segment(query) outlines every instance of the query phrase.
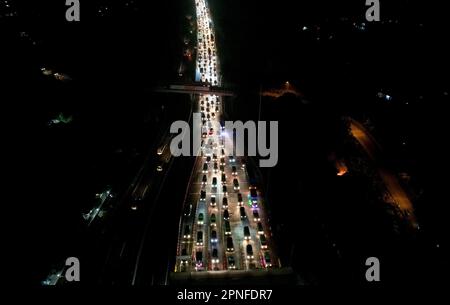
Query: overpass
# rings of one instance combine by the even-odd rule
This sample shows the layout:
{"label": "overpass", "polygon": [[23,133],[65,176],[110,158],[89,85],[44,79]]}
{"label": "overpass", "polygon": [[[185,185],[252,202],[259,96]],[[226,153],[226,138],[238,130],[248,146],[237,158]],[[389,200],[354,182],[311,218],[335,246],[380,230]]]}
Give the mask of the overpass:
{"label": "overpass", "polygon": [[181,84],[183,85],[176,84],[161,86],[154,88],[154,92],[166,93],[187,94],[204,94],[220,96],[235,96],[235,93],[230,90],[224,89],[226,88],[193,83],[195,84]]}

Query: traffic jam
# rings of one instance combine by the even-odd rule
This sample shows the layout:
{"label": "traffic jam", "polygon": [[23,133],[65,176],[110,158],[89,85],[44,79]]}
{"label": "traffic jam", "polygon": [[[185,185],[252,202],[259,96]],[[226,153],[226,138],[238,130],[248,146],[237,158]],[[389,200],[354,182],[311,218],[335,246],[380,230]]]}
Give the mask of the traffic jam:
{"label": "traffic jam", "polygon": [[[232,138],[225,132],[222,119],[222,97],[214,95],[198,95],[198,107],[202,117],[201,151],[195,163],[180,222],[175,272],[186,272],[228,270],[244,270],[267,269],[279,266],[274,255],[270,229],[260,193],[257,187],[253,172],[246,163],[246,158],[233,156]],[[199,82],[207,85],[220,86],[216,48],[212,20],[205,0],[196,0],[198,41],[197,68]]]}

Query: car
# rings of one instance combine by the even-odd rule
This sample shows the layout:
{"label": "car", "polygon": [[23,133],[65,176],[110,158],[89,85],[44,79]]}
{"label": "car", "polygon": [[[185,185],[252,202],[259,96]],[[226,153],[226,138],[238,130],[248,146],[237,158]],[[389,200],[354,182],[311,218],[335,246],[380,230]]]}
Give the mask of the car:
{"label": "car", "polygon": [[216,199],[215,195],[211,195],[211,199],[210,206],[215,207],[216,207]]}
{"label": "car", "polygon": [[227,187],[228,186],[224,185],[223,184],[222,191],[224,195],[224,196],[228,196]]}
{"label": "car", "polygon": [[210,217],[211,226],[216,226],[216,216],[213,212]]}
{"label": "car", "polygon": [[183,213],[185,217],[187,217],[191,216],[192,210],[192,206],[193,208],[192,204],[187,204],[185,207],[184,213]]}
{"label": "car", "polygon": [[260,235],[261,250],[262,249],[267,249],[267,240],[264,234]]}
{"label": "car", "polygon": [[238,193],[238,206],[243,206],[243,198],[241,193]]}
{"label": "car", "polygon": [[232,166],[232,174],[233,176],[237,176],[237,171],[236,166]]}
{"label": "car", "polygon": [[201,193],[200,197],[200,201],[206,201],[206,191],[202,190]]}
{"label": "car", "polygon": [[217,174],[219,170],[217,162],[214,162],[213,170],[215,174]]}
{"label": "car", "polygon": [[212,252],[212,263],[216,263],[215,264],[219,263],[218,252],[217,248],[214,248]]}
{"label": "car", "polygon": [[205,175],[203,175],[202,180],[202,184],[204,187],[207,183],[207,176]]}
{"label": "car", "polygon": [[197,234],[197,240],[196,245],[199,246],[203,246],[203,231],[198,231]]}
{"label": "car", "polygon": [[226,165],[225,160],[226,159],[222,157],[220,160],[220,164],[224,166]]}
{"label": "car", "polygon": [[235,268],[236,270],[235,260],[234,256],[230,255],[227,260],[228,260],[228,269],[234,270]]}
{"label": "car", "polygon": [[[209,148],[212,148],[214,143],[214,142],[211,138],[210,140],[209,138],[208,143]],[[211,156],[210,159],[211,161]]]}
{"label": "car", "polygon": [[226,184],[226,175],[224,172],[221,176],[221,179],[222,185]]}
{"label": "car", "polygon": [[240,188],[239,184],[238,179],[234,178],[236,179],[233,179],[233,184],[235,192],[236,190],[237,192]]}
{"label": "car", "polygon": [[217,105],[215,108],[215,112],[219,112],[219,107]]}
{"label": "car", "polygon": [[199,213],[197,223],[199,225],[203,225],[204,223],[204,215],[203,213]]}
{"label": "car", "polygon": [[241,165],[241,169],[244,170],[245,170],[246,166],[246,164],[244,160],[242,160]]}
{"label": "car", "polygon": [[240,207],[240,216],[241,220],[245,220],[247,218],[246,214],[245,209],[244,207]]}
{"label": "car", "polygon": [[234,252],[234,247],[233,240],[231,236],[229,236],[228,238],[227,236],[226,251],[229,252]]}
{"label": "car", "polygon": [[221,155],[224,156],[225,154],[225,153],[224,149],[221,149]]}
{"label": "car", "polygon": [[253,219],[255,222],[259,222],[260,220],[259,212],[257,210],[253,210]]}
{"label": "car", "polygon": [[225,173],[225,167],[222,165],[221,164],[219,168],[221,173]]}
{"label": "car", "polygon": [[203,172],[203,174],[207,174],[208,172],[208,165],[206,162],[203,166],[202,174]]}
{"label": "car", "polygon": [[272,265],[270,255],[268,251],[264,253],[264,264],[266,268],[271,267],[272,267]]}
{"label": "car", "polygon": [[191,234],[190,227],[189,225],[186,225],[184,229],[184,236],[183,234],[184,239],[188,239],[191,238]]}
{"label": "car", "polygon": [[217,162],[217,158],[218,159],[216,154],[213,154],[213,158],[212,158],[214,162]]}
{"label": "car", "polygon": [[201,268],[203,265],[203,252],[201,251],[197,251],[196,254],[196,268]]}
{"label": "car", "polygon": [[261,222],[258,222],[257,224],[258,234],[264,234],[264,230]]}
{"label": "car", "polygon": [[234,156],[230,155],[229,158],[229,162],[235,163],[234,162],[236,161]]}
{"label": "car", "polygon": [[245,240],[249,240],[251,239],[250,230],[248,226],[244,226],[243,230],[244,232],[244,238]]}
{"label": "car", "polygon": [[213,188],[217,187],[217,178],[215,177],[213,177],[212,182],[212,187],[215,187]]}
{"label": "car", "polygon": [[217,231],[216,230],[212,230],[211,233],[211,243],[217,243],[218,241],[217,235]]}
{"label": "car", "polygon": [[211,161],[211,158],[212,157],[208,156],[206,158],[206,162],[208,165]]}
{"label": "car", "polygon": [[246,247],[246,256],[248,260],[252,259],[254,258],[253,249],[251,244],[248,244]]}
{"label": "car", "polygon": [[229,221],[225,221],[224,223],[225,229],[225,235],[231,235],[231,228],[230,223]]}
{"label": "car", "polygon": [[223,213],[223,216],[224,220],[229,220],[230,218],[229,212],[228,209],[225,209]]}
{"label": "car", "polygon": [[222,202],[222,207],[225,209],[229,208],[228,207],[228,199],[227,197],[223,197]]}
{"label": "car", "polygon": [[[206,138],[207,137],[207,133],[205,132],[202,133],[202,138]],[[202,116],[203,118],[203,114],[202,112]]]}

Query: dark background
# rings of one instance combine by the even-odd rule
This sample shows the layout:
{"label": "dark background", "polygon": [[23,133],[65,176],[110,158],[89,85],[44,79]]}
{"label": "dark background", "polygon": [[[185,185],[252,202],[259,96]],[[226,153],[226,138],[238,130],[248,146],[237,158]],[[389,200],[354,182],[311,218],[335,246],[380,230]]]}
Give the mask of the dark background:
{"label": "dark background", "polygon": [[[332,283],[340,279],[359,284],[361,258],[375,252],[389,262],[388,283],[442,281],[440,269],[448,267],[447,204],[445,193],[447,184],[446,123],[449,81],[448,37],[443,7],[421,1],[381,1],[381,24],[368,24],[364,19],[364,1],[262,1],[214,0],[211,5],[216,27],[224,80],[240,92],[240,96],[232,102],[234,119],[257,119],[258,89],[278,87],[288,80],[299,89],[310,103],[306,105],[290,97],[281,98],[276,104],[263,100],[263,118],[281,121],[280,164],[272,171],[264,173],[270,185],[268,192],[273,206],[274,229],[279,238],[281,254],[302,276],[315,283]],[[139,166],[147,143],[141,140],[158,128],[157,115],[161,104],[170,105],[171,101],[149,98],[148,89],[155,84],[174,79],[182,51],[182,37],[185,31],[184,16],[191,11],[194,2],[171,0],[162,2],[136,1],[126,8],[125,1],[84,1],[81,5],[81,22],[73,25],[65,21],[63,1],[31,2],[13,1],[18,17],[0,19],[2,39],[2,117],[6,125],[6,144],[9,183],[7,205],[13,209],[6,214],[8,236],[13,242],[10,253],[18,253],[33,266],[32,283],[39,281],[54,261],[79,245],[79,216],[91,194],[106,184],[124,185]],[[343,132],[340,117],[350,115],[363,121],[370,119],[375,127],[374,134],[387,150],[393,169],[412,172],[423,194],[416,207],[425,232],[419,241],[399,240],[388,231],[389,221],[365,189],[370,182],[358,179],[339,184],[326,158],[339,144]],[[43,76],[39,70],[44,65],[71,75],[73,82],[61,83]],[[73,115],[73,124],[54,129],[48,128],[47,122],[61,112]],[[389,92],[394,98],[392,105],[381,104],[376,95],[380,90]],[[340,260],[329,246],[334,240],[345,254]],[[279,181],[289,181],[293,189],[304,191],[292,196]],[[28,265],[18,263],[20,276],[29,276]],[[405,136],[410,144],[406,151],[397,145]],[[431,250],[437,242],[443,245],[442,253]],[[103,15],[97,12],[106,5],[110,10]],[[366,23],[365,30],[358,29],[362,22]],[[292,151],[293,144],[301,150]],[[118,155],[118,148],[126,152]],[[294,240],[283,238],[294,235]]]}

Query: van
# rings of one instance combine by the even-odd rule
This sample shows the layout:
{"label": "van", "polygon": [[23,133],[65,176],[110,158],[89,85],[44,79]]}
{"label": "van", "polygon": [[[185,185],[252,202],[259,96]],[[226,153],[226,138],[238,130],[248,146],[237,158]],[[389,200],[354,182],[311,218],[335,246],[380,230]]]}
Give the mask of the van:
{"label": "van", "polygon": [[217,231],[213,230],[211,232],[211,243],[217,243],[218,241],[217,235]]}
{"label": "van", "polygon": [[253,250],[252,248],[252,244],[251,246],[250,244],[246,246],[246,249],[247,259],[249,259],[249,260],[254,258]]}
{"label": "van", "polygon": [[184,229],[184,233],[183,237],[186,239],[192,238],[191,237],[190,229],[189,225],[186,225]]}
{"label": "van", "polygon": [[243,220],[247,218],[246,214],[245,209],[244,207],[240,207],[240,216],[241,220]]}
{"label": "van", "polygon": [[264,230],[261,222],[258,222],[257,225],[258,234],[264,234]]}
{"label": "van", "polygon": [[229,220],[230,216],[229,217],[229,212],[226,208],[223,213],[223,216],[224,220]]}
{"label": "van", "polygon": [[267,249],[267,240],[264,234],[260,235],[261,250],[262,249]]}
{"label": "van", "polygon": [[237,178],[233,179],[233,182],[234,190],[237,191],[240,189],[239,183],[237,179],[235,179]]}
{"label": "van", "polygon": [[225,210],[226,209],[228,208],[228,199],[227,197],[223,197],[222,206]]}

